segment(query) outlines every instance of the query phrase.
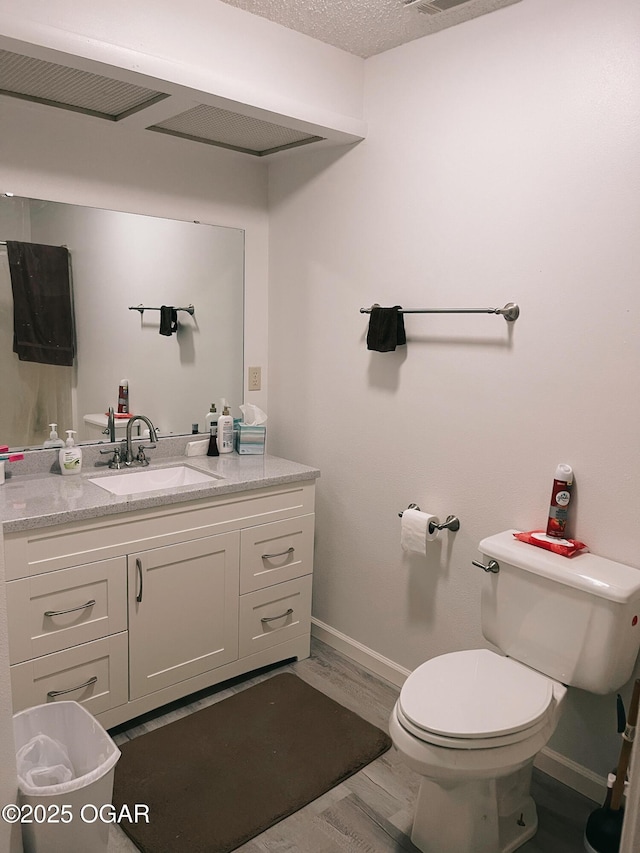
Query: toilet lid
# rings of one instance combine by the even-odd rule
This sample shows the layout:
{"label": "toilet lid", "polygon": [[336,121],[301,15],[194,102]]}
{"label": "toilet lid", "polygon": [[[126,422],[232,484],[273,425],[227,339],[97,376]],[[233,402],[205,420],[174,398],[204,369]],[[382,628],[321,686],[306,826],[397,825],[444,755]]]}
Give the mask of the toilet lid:
{"label": "toilet lid", "polygon": [[535,725],[546,713],[552,700],[554,681],[516,661],[485,649],[449,653],[436,657],[419,666],[408,678],[402,688],[399,699],[400,708],[408,720],[422,730],[458,738],[487,738],[521,731]]}

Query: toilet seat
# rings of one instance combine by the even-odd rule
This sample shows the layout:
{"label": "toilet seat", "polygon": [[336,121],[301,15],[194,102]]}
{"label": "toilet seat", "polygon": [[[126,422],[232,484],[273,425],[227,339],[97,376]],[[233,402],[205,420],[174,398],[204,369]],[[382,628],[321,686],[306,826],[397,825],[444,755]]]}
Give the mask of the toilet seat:
{"label": "toilet seat", "polygon": [[450,653],[431,659],[417,668],[406,680],[397,703],[397,716],[402,727],[423,741],[446,747],[462,749],[485,749],[508,745],[531,737],[547,725],[550,713],[555,709],[556,688],[565,689],[562,685],[514,660],[485,649],[477,649]]}
{"label": "toilet seat", "polygon": [[395,710],[395,715],[402,728],[418,740],[430,745],[449,749],[464,750],[486,750],[506,747],[534,737],[549,726],[549,715],[545,716],[530,728],[506,735],[487,738],[458,738],[439,735],[425,730],[416,726],[407,719],[397,703]]}

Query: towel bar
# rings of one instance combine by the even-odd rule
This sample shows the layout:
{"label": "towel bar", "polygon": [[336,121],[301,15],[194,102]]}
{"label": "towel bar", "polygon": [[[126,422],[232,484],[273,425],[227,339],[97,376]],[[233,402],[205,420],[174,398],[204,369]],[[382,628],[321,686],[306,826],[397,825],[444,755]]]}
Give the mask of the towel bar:
{"label": "towel bar", "polygon": [[[480,313],[495,314],[503,316],[507,322],[513,322],[518,319],[520,311],[519,306],[515,303],[509,302],[502,308],[461,309],[399,309],[399,313],[403,314],[414,313]],[[370,314],[373,307],[381,307],[377,304],[373,304],[371,308],[360,308],[360,313]]]}

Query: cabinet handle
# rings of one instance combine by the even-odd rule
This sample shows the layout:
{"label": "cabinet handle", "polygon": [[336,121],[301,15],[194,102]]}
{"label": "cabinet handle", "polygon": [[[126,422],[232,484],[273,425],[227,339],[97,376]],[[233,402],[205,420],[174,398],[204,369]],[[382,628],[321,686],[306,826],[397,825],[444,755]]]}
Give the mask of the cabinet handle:
{"label": "cabinet handle", "polygon": [[139,591],[136,597],[136,602],[141,602],[143,593],[143,574],[141,560],[138,558],[136,558],[136,566],[138,574],[139,582]]}
{"label": "cabinet handle", "polygon": [[272,554],[263,554],[261,559],[270,559],[289,554],[293,553],[295,549],[293,545],[284,551],[278,553]]}
{"label": "cabinet handle", "polygon": [[52,698],[72,692],[85,688],[94,684],[98,681],[98,678],[95,676],[89,679],[84,683],[73,688],[62,690],[52,690],[47,692],[48,697]]}
{"label": "cabinet handle", "polygon": [[289,608],[286,612],[277,616],[269,617],[261,617],[261,623],[266,623],[280,619],[290,615],[293,613],[293,608]]}
{"label": "cabinet handle", "polygon": [[65,610],[51,611],[45,611],[44,615],[47,617],[52,617],[70,613],[74,612],[91,607],[97,602],[93,599],[86,603],[77,607]]}

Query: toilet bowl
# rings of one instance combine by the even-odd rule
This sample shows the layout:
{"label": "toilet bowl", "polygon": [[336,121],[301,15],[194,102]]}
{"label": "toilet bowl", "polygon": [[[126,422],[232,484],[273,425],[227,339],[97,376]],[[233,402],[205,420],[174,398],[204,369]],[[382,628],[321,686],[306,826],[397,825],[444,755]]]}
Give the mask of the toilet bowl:
{"label": "toilet bowl", "polygon": [[535,834],[537,827],[536,808],[528,792],[534,757],[547,743],[556,727],[566,687],[517,662],[485,649],[447,653],[426,662],[409,676],[391,715],[390,733],[395,746],[407,764],[422,777],[411,838],[413,843],[425,853],[511,853]]}
{"label": "toilet bowl", "polygon": [[529,791],[534,757],[548,742],[557,725],[568,685],[601,694],[614,692],[631,677],[640,644],[640,574],[636,569],[587,553],[569,559],[516,540],[512,529],[483,539],[479,550],[487,563],[474,561],[475,566],[485,570],[481,586],[480,609],[483,635],[499,652],[481,649],[454,652],[427,660],[407,678],[390,718],[390,737],[403,759],[421,778],[410,839],[422,853],[512,853],[536,833],[537,812]]}

